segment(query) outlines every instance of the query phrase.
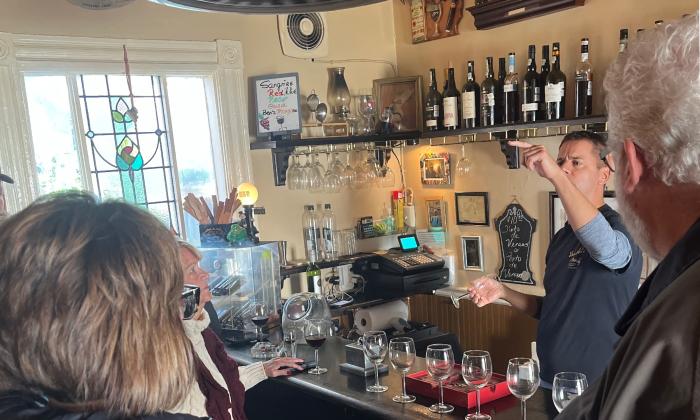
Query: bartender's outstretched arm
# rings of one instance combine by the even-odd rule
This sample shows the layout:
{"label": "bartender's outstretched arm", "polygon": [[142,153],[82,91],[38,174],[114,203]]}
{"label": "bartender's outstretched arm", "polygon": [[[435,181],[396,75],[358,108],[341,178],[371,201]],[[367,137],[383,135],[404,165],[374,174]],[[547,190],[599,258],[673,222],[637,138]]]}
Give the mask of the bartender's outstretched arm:
{"label": "bartender's outstretched arm", "polygon": [[470,287],[467,290],[470,298],[478,307],[482,307],[499,299],[502,299],[508,302],[515,308],[535,318],[539,315],[539,311],[541,306],[541,298],[531,295],[521,293],[509,288],[491,276],[482,276],[472,282]]}

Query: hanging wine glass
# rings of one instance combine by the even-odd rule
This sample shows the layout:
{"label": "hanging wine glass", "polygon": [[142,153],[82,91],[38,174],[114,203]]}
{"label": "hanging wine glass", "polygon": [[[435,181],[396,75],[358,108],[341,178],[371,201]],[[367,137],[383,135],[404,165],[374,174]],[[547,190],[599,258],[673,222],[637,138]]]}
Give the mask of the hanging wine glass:
{"label": "hanging wine glass", "polygon": [[346,154],[346,164],[342,171],[342,181],[344,186],[349,188],[353,185],[355,178],[355,171],[350,163],[350,156],[351,154],[349,150]]}
{"label": "hanging wine glass", "polygon": [[301,167],[301,174],[298,186],[300,190],[309,190],[311,182],[310,183],[311,177],[311,161],[308,155],[304,155],[305,159],[305,165]]}
{"label": "hanging wine glass", "polygon": [[472,165],[470,159],[466,156],[465,151],[465,145],[464,142],[461,146],[461,157],[457,165],[456,169],[458,176],[466,176],[471,170]]}
{"label": "hanging wine glass", "polygon": [[301,175],[302,170],[298,159],[298,155],[294,154],[292,157],[292,164],[288,167],[286,179],[287,188],[291,190],[296,190],[300,189],[300,181],[302,174]]}
{"label": "hanging wine glass", "polygon": [[324,185],[324,176],[325,172],[323,167],[318,159],[318,153],[315,153],[312,157],[312,162],[310,166],[310,170],[309,189],[313,192],[319,192],[323,191]]}
{"label": "hanging wine glass", "polygon": [[382,169],[382,174],[380,180],[380,186],[383,188],[390,188],[394,187],[395,183],[395,176],[393,170],[386,164]]}

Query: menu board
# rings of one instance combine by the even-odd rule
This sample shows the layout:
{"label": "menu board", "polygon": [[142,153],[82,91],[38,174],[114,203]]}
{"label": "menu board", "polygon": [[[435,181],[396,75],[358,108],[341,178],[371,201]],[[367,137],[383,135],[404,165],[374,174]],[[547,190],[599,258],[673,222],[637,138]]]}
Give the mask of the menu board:
{"label": "menu board", "polygon": [[534,285],[535,281],[530,266],[530,257],[533,237],[537,221],[529,216],[521,205],[517,203],[512,203],[506,207],[505,212],[495,220],[495,227],[498,233],[501,251],[501,258],[502,264],[498,272],[499,279],[506,282],[521,284]]}
{"label": "menu board", "polygon": [[301,132],[301,122],[299,88],[299,80],[298,73],[281,74],[256,76],[252,78],[256,113],[256,132],[258,137],[266,137],[276,134],[286,134],[297,133]]}

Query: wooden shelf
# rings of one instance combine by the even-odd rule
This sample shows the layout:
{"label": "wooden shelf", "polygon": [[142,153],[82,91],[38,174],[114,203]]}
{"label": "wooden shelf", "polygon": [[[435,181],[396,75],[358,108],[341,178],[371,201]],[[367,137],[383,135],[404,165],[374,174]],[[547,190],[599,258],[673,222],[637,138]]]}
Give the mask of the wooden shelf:
{"label": "wooden shelf", "polygon": [[475,27],[479,30],[488,29],[537,16],[551,13],[565,9],[584,5],[585,0],[491,0],[487,4],[466,8],[473,15]]}
{"label": "wooden shelf", "polygon": [[421,138],[426,139],[430,138],[434,139],[444,137],[454,137],[464,135],[489,134],[494,135],[516,131],[547,129],[553,129],[561,127],[576,127],[580,126],[585,128],[592,125],[601,125],[607,123],[607,117],[603,115],[599,116],[594,116],[569,119],[555,120],[545,120],[527,123],[509,124],[504,124],[491,126],[450,130],[428,131],[422,133]]}

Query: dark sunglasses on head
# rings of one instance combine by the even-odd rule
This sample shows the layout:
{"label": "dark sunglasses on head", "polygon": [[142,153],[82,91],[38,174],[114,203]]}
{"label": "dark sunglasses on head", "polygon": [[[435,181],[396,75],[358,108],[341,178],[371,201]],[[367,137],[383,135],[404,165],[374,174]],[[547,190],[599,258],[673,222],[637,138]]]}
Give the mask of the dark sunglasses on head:
{"label": "dark sunglasses on head", "polygon": [[185,320],[189,320],[195,315],[200,299],[200,288],[196,286],[190,285],[184,285],[181,297],[182,318]]}

